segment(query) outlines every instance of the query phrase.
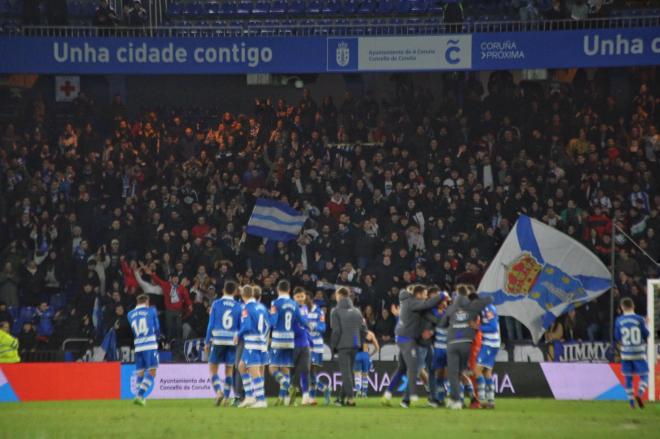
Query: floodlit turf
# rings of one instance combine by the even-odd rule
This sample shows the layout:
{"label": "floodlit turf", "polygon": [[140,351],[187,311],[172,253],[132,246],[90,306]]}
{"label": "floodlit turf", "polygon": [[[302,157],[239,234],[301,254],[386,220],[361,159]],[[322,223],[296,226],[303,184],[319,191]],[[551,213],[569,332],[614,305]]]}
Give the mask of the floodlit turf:
{"label": "floodlit turf", "polygon": [[288,438],[305,438],[312,439],[328,437],[335,439],[360,438],[460,438],[476,435],[487,439],[501,437],[590,438],[660,437],[660,403],[642,410],[631,410],[625,402],[557,401],[546,399],[501,399],[495,411],[477,410],[450,411],[446,409],[381,407],[377,398],[359,400],[356,408],[318,407],[273,407],[263,410],[227,408],[216,408],[211,400],[152,400],[144,407],[134,406],[131,401],[52,402],[0,404],[0,437],[16,439],[27,438],[180,438],[233,438],[248,437],[252,439]]}

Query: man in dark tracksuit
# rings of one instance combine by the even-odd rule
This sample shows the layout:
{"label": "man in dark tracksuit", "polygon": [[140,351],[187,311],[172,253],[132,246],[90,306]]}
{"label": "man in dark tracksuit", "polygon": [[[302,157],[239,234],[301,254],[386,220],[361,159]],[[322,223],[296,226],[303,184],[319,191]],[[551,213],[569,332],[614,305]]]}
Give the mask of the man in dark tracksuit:
{"label": "man in dark tracksuit", "polygon": [[460,397],[460,376],[467,367],[471,349],[479,324],[479,316],[481,312],[488,304],[492,303],[492,297],[474,299],[472,302],[465,296],[459,295],[454,302],[447,310],[440,323],[441,327],[448,327],[447,344],[447,367],[450,386],[450,398],[447,403],[447,407],[451,409],[461,409],[463,404]]}
{"label": "man in dark tracksuit", "polygon": [[383,405],[390,405],[393,390],[397,388],[403,376],[406,375],[408,379],[407,388],[400,406],[405,408],[409,407],[411,402],[417,401],[416,386],[418,369],[417,358],[417,340],[422,334],[422,313],[436,306],[442,299],[441,294],[426,300],[426,288],[420,285],[413,287],[412,293],[406,290],[402,290],[399,295],[400,305],[399,320],[395,329],[396,341],[400,351],[398,368],[387,391],[383,395],[382,401]]}
{"label": "man in dark tracksuit", "polygon": [[330,324],[332,332],[331,337],[331,346],[333,350],[337,352],[338,363],[342,379],[342,388],[340,394],[335,402],[335,405],[355,406],[355,403],[353,398],[354,378],[353,372],[356,353],[360,347],[360,341],[366,336],[367,328],[360,310],[354,307],[349,297],[349,292],[347,288],[341,287],[336,291],[337,299],[337,306],[331,311],[330,318]]}

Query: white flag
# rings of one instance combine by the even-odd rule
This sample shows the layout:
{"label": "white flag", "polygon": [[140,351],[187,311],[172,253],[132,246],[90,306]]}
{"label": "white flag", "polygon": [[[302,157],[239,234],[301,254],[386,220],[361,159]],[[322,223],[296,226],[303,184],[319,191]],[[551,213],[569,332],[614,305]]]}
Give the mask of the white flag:
{"label": "white flag", "polygon": [[609,289],[611,285],[610,272],[600,259],[579,242],[559,231],[545,224],[525,216],[520,216],[486,272],[479,286],[479,293],[492,296],[499,315],[515,317],[530,330],[533,340],[537,341],[556,318],[579,304],[585,303],[594,299]]}
{"label": "white flag", "polygon": [[79,94],[80,90],[80,76],[55,76],[55,98],[57,102],[70,102],[77,98]]}

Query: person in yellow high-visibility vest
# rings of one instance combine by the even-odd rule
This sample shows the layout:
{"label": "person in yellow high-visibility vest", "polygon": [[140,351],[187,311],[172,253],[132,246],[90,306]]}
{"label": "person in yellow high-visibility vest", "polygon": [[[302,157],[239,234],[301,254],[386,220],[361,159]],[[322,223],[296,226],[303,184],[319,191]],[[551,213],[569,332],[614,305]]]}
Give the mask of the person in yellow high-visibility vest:
{"label": "person in yellow high-visibility vest", "polygon": [[20,362],[20,357],[18,353],[18,340],[10,334],[10,326],[8,322],[0,322],[0,363],[16,363]]}

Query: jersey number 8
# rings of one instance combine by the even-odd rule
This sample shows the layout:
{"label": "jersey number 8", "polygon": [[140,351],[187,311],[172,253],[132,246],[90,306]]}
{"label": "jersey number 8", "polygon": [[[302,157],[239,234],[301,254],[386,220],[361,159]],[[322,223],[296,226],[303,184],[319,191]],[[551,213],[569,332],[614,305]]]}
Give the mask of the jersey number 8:
{"label": "jersey number 8", "polygon": [[284,321],[286,331],[290,331],[291,330],[293,315],[292,313],[285,313],[285,323]]}

